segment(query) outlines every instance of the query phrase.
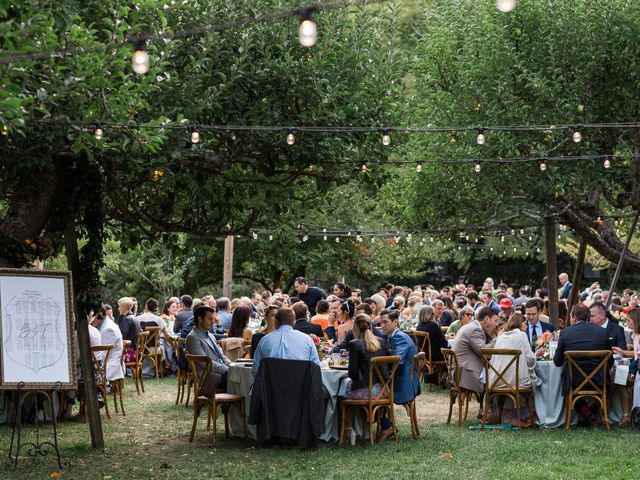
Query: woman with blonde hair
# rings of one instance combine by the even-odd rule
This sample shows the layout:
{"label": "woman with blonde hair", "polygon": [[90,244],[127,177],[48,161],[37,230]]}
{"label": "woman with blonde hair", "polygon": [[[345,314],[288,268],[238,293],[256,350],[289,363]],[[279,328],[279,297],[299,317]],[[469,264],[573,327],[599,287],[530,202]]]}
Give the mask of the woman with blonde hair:
{"label": "woman with blonde hair", "polygon": [[383,296],[377,293],[370,297],[373,302],[375,303],[376,307],[373,313],[373,320],[376,325],[380,324],[379,323],[379,318],[380,314],[385,308],[386,304],[386,300]]}
{"label": "woman with blonde hair", "polygon": [[413,295],[408,298],[408,306],[402,311],[401,316],[404,319],[414,319],[417,315],[419,311],[420,305],[422,301],[421,297]]}

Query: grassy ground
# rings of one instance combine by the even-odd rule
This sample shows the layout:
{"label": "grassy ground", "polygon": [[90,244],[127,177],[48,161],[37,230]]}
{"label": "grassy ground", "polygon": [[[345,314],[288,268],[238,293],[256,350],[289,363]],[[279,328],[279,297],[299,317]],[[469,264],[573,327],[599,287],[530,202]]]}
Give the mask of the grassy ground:
{"label": "grassy ground", "polygon": [[[400,443],[396,446],[392,441],[372,448],[320,444],[316,451],[300,452],[294,448],[259,449],[241,439],[225,440],[221,429],[217,448],[211,449],[205,427],[206,421],[201,421],[194,444],[188,444],[193,410],[175,404],[175,378],[158,381],[146,381],[147,392],[139,397],[128,379],[125,402],[127,417],[112,415],[111,421],[102,416],[106,447],[104,451],[91,451],[87,424],[75,421],[62,423],[58,429],[61,453],[70,466],[61,471],[61,478],[102,480],[117,479],[287,479],[291,478],[346,479],[511,478],[542,479],[569,478],[639,478],[640,460],[638,456],[638,434],[627,427],[608,431],[602,429],[554,430],[550,431],[534,429],[517,432],[493,431],[474,431],[445,424],[449,393],[439,390],[419,396],[418,414],[422,437],[413,441],[404,411],[397,409],[397,415],[400,420]],[[14,473],[4,474],[0,467],[0,479],[45,479],[58,470],[52,459],[42,459],[32,466],[22,462]],[[0,426],[0,452],[6,457],[11,431],[7,426]],[[478,410],[475,405],[468,416],[475,418]]]}

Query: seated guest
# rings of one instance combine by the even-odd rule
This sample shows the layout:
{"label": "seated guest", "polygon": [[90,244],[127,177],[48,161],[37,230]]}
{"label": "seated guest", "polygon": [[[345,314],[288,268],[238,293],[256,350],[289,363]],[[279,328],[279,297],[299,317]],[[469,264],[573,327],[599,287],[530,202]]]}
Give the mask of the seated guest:
{"label": "seated guest", "polygon": [[193,310],[195,325],[186,338],[186,348],[189,354],[194,355],[204,355],[212,359],[212,371],[220,376],[219,379],[212,375],[209,380],[205,379],[205,382],[210,381],[214,387],[207,386],[207,392],[211,391],[212,395],[217,387],[226,391],[227,385],[227,381],[228,367],[231,362],[224,354],[210,330],[212,329],[214,321],[214,312],[212,308],[204,305],[200,305]]}
{"label": "seated guest", "polygon": [[[612,347],[613,352],[632,359],[629,369],[629,375],[627,385],[633,387],[634,391],[633,398],[634,428],[640,427],[640,381],[636,381],[636,375],[640,358],[640,308],[634,307],[621,317],[627,321],[627,326],[633,331],[632,335],[633,349],[628,351],[615,346]],[[616,387],[622,387],[618,389],[624,413],[623,417],[620,422],[620,425],[624,425],[630,422],[631,405],[631,401],[628,389],[623,385],[616,385]]]}
{"label": "seated guest", "polygon": [[[577,387],[584,379],[579,373],[573,377],[573,385],[569,385],[570,379],[567,371],[568,367],[565,358],[565,351],[580,351],[611,350],[611,345],[606,330],[590,322],[591,313],[586,307],[574,306],[571,312],[571,326],[562,330],[553,360],[556,366],[563,366],[562,376],[563,382],[563,392],[567,392],[572,387]],[[594,410],[590,409],[585,401],[580,401],[575,404],[579,417],[579,424],[593,423]],[[600,363],[601,359],[595,358],[585,358],[583,359],[576,359],[576,363],[583,369],[586,374],[590,374]],[[608,380],[608,376],[597,375],[593,379],[596,384],[602,388]],[[613,356],[609,359],[608,372],[613,365]]]}
{"label": "seated guest", "polygon": [[324,336],[322,329],[319,325],[312,323],[308,321],[308,309],[307,305],[303,302],[300,301],[295,303],[291,307],[295,313],[296,321],[294,325],[294,329],[300,331],[309,335],[313,334],[322,339]]}
{"label": "seated guest", "polygon": [[[353,329],[348,332],[343,341],[334,345],[332,349],[332,353],[337,353],[343,350],[348,350],[349,344],[351,341],[355,339]],[[370,306],[366,303],[362,303],[357,305],[355,309],[355,315],[357,316],[361,314],[367,315],[371,318],[372,311]],[[374,335],[381,338],[384,338],[384,335],[380,329],[376,327],[372,319],[371,324],[371,329]]]}
{"label": "seated guest", "polygon": [[626,340],[624,330],[621,326],[608,319],[606,307],[600,303],[596,303],[590,306],[590,322],[593,324],[605,329],[610,342],[612,346],[617,347],[622,350],[626,350]]}
{"label": "seated guest", "polygon": [[341,343],[345,338],[348,332],[352,329],[353,325],[353,318],[355,314],[355,303],[350,299],[341,302],[338,311],[338,321],[340,325],[337,330],[337,343]]}
{"label": "seated guest", "polygon": [[556,329],[554,326],[546,322],[541,319],[541,307],[540,302],[536,299],[530,299],[525,304],[525,313],[527,322],[526,331],[531,348],[536,354],[537,358],[544,354],[544,350],[540,349],[536,350],[536,340],[541,337],[543,333],[547,331],[552,332]]}
{"label": "seated guest", "polygon": [[420,309],[419,316],[419,322],[415,330],[417,331],[429,333],[431,351],[425,351],[428,359],[430,354],[431,361],[443,361],[444,359],[440,348],[448,348],[448,342],[443,333],[440,327],[435,320],[434,308],[430,306],[425,306]]}
{"label": "seated guest", "polygon": [[[494,349],[516,349],[521,351],[518,368],[519,374],[519,387],[528,388],[535,384],[536,379],[535,368],[536,358],[530,347],[527,336],[524,332],[527,323],[524,318],[520,313],[512,314],[506,324],[504,332],[497,336]],[[508,423],[512,425],[518,425],[518,413],[514,411],[513,405],[510,399],[506,399],[506,403],[502,411],[502,423]],[[523,396],[519,413],[521,426],[528,427],[532,425],[533,417],[526,404],[525,397]],[[491,363],[498,371],[502,371],[507,365],[512,357],[504,355],[498,355],[491,358]],[[510,385],[515,386],[516,367],[513,363],[504,376],[504,380]],[[489,373],[489,382],[492,386],[497,376],[492,369]],[[502,381],[497,387],[504,385]]]}
{"label": "seated guest", "polygon": [[252,340],[252,332],[248,327],[249,319],[251,315],[251,309],[246,306],[238,306],[233,310],[231,325],[228,334],[228,338],[241,338],[248,341]]}
{"label": "seated guest", "polygon": [[275,358],[312,361],[319,365],[319,359],[316,348],[309,335],[293,329],[295,321],[295,313],[291,308],[283,307],[276,312],[277,329],[264,337],[260,342],[255,352],[252,370],[252,374],[255,378],[258,372],[262,358]]}
{"label": "seated guest", "polygon": [[192,308],[193,304],[193,298],[189,295],[183,295],[180,299],[180,304],[182,308],[176,313],[174,322],[173,327],[173,332],[177,334],[181,333],[181,331],[185,323],[188,320],[193,317],[193,312]]}
{"label": "seated guest", "polygon": [[474,392],[483,393],[484,389],[484,381],[480,382],[483,369],[483,362],[479,351],[483,348],[491,348],[493,342],[487,340],[494,336],[498,320],[498,315],[491,307],[485,306],[478,310],[476,315],[476,319],[463,326],[456,335],[453,346],[453,350],[457,356],[461,372],[460,381],[460,386],[465,389]]}
{"label": "seated guest", "polygon": [[323,299],[318,302],[316,306],[316,315],[311,318],[310,322],[319,325],[323,330],[331,325],[331,321],[330,308],[329,302]]}
{"label": "seated guest", "polygon": [[137,339],[137,336],[140,331],[135,322],[132,310],[134,303],[132,299],[128,297],[124,297],[118,300],[118,311],[119,315],[116,317],[115,322],[118,326],[121,332],[123,340],[127,340],[131,341],[131,348],[135,351]]}
{"label": "seated guest", "polygon": [[[413,366],[413,357],[418,353],[414,341],[405,333],[398,329],[398,322],[399,312],[396,310],[388,311],[386,310],[381,313],[381,327],[389,342],[392,355],[401,357],[398,367],[394,391],[394,402],[397,404],[403,404],[415,399],[416,396],[420,394],[420,384],[418,372],[411,373]],[[394,433],[390,421],[384,416],[381,422],[383,430],[381,437],[381,442],[385,440]]]}
{"label": "seated guest", "polygon": [[232,310],[231,301],[226,297],[222,297],[217,300],[218,317],[221,323],[222,329],[229,329],[231,324],[232,319],[232,315],[231,310]]}
{"label": "seated guest", "polygon": [[446,333],[449,338],[455,336],[462,326],[467,324],[473,319],[474,311],[470,305],[466,305],[460,310],[459,315],[459,319],[454,321],[448,328]]}
{"label": "seated guest", "polygon": [[96,313],[91,323],[99,332],[101,337],[100,344],[104,346],[107,345],[114,345],[107,360],[106,373],[107,380],[111,382],[124,378],[124,372],[121,361],[121,356],[123,348],[123,341],[122,334],[118,326],[106,314],[104,307],[100,307]]}
{"label": "seated guest", "polygon": [[263,322],[265,326],[265,328],[259,332],[255,333],[252,337],[251,350],[251,356],[253,357],[260,341],[262,338],[276,329],[276,320],[275,316],[279,308],[278,306],[273,304],[267,306],[265,310]]}

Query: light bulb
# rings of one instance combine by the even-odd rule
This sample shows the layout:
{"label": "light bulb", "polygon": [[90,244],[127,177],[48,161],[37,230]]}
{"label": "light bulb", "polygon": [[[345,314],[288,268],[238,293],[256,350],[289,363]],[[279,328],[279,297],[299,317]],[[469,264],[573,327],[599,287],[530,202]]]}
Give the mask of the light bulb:
{"label": "light bulb", "polygon": [[7,126],[5,125],[3,125],[2,130],[2,135],[4,136],[8,136],[9,132],[9,130]]}
{"label": "light bulb", "polygon": [[138,74],[145,74],[149,71],[150,65],[150,61],[149,56],[145,49],[145,42],[139,42],[134,45],[134,52],[132,56],[132,67],[134,72]]}
{"label": "light bulb", "polygon": [[340,241],[340,237],[336,237],[335,240],[336,243],[339,243]]}
{"label": "light bulb", "polygon": [[273,235],[269,235],[269,239],[270,241],[273,240]]}
{"label": "light bulb", "polygon": [[515,236],[516,233],[515,229],[511,229],[511,235],[514,236]]}
{"label": "light bulb", "polygon": [[504,13],[507,13],[513,11],[516,5],[516,0],[496,0],[496,8],[500,11]]}
{"label": "light bulb", "polygon": [[302,46],[307,47],[311,47],[315,45],[317,40],[317,27],[314,21],[310,18],[305,18],[300,22],[299,27],[299,41]]}
{"label": "light bulb", "polygon": [[252,236],[254,240],[257,240],[258,239],[258,235],[257,232],[253,231],[255,232],[252,232]]}
{"label": "light bulb", "polygon": [[476,163],[474,169],[476,173],[479,173],[481,171],[481,167],[480,163]]}
{"label": "light bulb", "polygon": [[289,145],[293,145],[295,142],[295,136],[293,132],[293,131],[290,130],[286,137],[286,143]]}
{"label": "light bulb", "polygon": [[323,238],[324,241],[327,241],[327,235],[324,235]]}
{"label": "light bulb", "polygon": [[305,242],[309,239],[309,236],[308,235],[304,235],[302,238],[302,241]]}
{"label": "light bulb", "polygon": [[371,243],[375,243],[375,236],[372,236],[371,239]]}
{"label": "light bulb", "polygon": [[361,171],[364,175],[367,171],[367,167],[366,162],[363,162],[361,165]]}
{"label": "light bulb", "polygon": [[478,145],[482,145],[485,144],[486,139],[484,133],[483,134],[481,130],[480,134],[479,132],[476,139]]}
{"label": "light bulb", "polygon": [[104,133],[102,128],[101,125],[98,125],[95,130],[94,135],[97,141],[98,140],[102,140],[103,138]]}
{"label": "light bulb", "polygon": [[609,159],[606,159],[604,162],[604,168],[607,169],[611,167],[611,163]]}
{"label": "light bulb", "polygon": [[417,173],[421,173],[423,169],[423,162],[418,162],[416,166],[416,171]]}
{"label": "light bulb", "polygon": [[388,130],[384,130],[382,136],[382,142],[384,146],[386,146],[390,145],[391,140],[390,135]]}
{"label": "light bulb", "polygon": [[542,170],[542,172],[546,171],[547,167],[546,163],[543,161],[541,161],[539,167],[541,172]]}
{"label": "light bulb", "polygon": [[582,139],[582,138],[581,134],[579,130],[575,130],[573,133],[572,138],[575,143],[579,143]]}
{"label": "light bulb", "polygon": [[196,144],[200,142],[200,135],[198,131],[194,128],[192,131],[191,136],[191,142],[194,144]]}

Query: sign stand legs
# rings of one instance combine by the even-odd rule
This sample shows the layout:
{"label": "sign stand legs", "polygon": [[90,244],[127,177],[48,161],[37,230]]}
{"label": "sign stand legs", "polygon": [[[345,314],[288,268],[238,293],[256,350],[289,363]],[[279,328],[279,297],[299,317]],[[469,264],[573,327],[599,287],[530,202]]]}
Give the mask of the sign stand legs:
{"label": "sign stand legs", "polygon": [[[44,390],[24,390],[24,385],[22,382],[18,387],[18,391],[17,400],[14,405],[14,422],[12,431],[8,458],[5,463],[5,471],[15,470],[18,464],[20,451],[26,447],[26,456],[36,458],[48,455],[51,448],[55,452],[58,466],[61,470],[63,468],[58,445],[57,428],[57,424],[53,400],[53,392],[61,393],[59,386],[56,390],[51,392]],[[30,442],[22,441],[21,435],[22,419],[22,407],[25,401],[30,395],[33,395],[35,406],[35,442]],[[38,410],[38,401],[39,397],[43,397],[43,418],[44,416],[44,403],[48,402],[50,406],[50,411],[53,430],[53,441],[40,441]],[[68,465],[67,461],[64,465]]]}

